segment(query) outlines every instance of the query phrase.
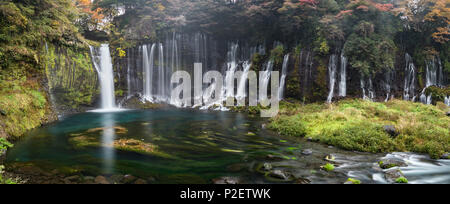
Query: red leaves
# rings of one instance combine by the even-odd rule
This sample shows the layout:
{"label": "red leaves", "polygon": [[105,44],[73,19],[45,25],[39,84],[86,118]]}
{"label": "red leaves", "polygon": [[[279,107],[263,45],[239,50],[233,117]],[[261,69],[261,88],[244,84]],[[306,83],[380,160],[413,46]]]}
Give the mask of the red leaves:
{"label": "red leaves", "polygon": [[393,4],[381,4],[377,3],[373,5],[375,6],[375,8],[381,11],[386,12],[390,11],[394,8]]}
{"label": "red leaves", "polygon": [[336,18],[344,18],[342,17],[349,15],[347,16],[351,16],[352,15],[354,11],[352,10],[343,10],[345,11],[341,11],[337,16],[336,14]]}
{"label": "red leaves", "polygon": [[317,0],[299,0],[299,4],[302,5],[311,5],[315,6],[319,3],[318,2]]}

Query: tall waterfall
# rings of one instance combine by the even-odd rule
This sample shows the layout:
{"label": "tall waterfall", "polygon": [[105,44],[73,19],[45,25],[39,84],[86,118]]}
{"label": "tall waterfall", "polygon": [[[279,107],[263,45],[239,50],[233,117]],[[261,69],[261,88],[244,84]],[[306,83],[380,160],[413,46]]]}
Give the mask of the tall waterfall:
{"label": "tall waterfall", "polygon": [[337,63],[337,58],[336,54],[334,54],[330,56],[330,59],[328,67],[329,77],[329,92],[327,100],[328,103],[331,103],[334,95],[335,84],[336,82]]}
{"label": "tall waterfall", "polygon": [[238,100],[241,99],[245,98],[247,96],[246,91],[246,79],[248,78],[248,74],[250,70],[251,67],[251,63],[249,61],[245,61],[243,64],[243,68],[244,70],[238,86],[236,97]]}
{"label": "tall waterfall", "polygon": [[438,57],[434,57],[431,59],[426,61],[426,86],[423,90],[420,97],[420,100],[422,103],[430,105],[432,102],[432,98],[431,94],[427,97],[425,92],[428,87],[433,86],[443,86],[443,76],[442,65],[440,60]]}
{"label": "tall waterfall", "polygon": [[375,97],[375,93],[373,87],[372,78],[371,80],[370,76],[366,83],[366,81],[364,77],[361,77],[360,84],[361,82],[361,87],[363,94],[363,99],[367,100],[371,100],[372,101]]}
{"label": "tall waterfall", "polygon": [[100,48],[95,48],[90,45],[91,54],[93,61],[94,66],[98,74],[101,90],[100,95],[101,93],[101,109],[106,110],[111,110],[116,108],[115,99],[114,79],[112,62],[109,48],[109,44],[102,44]]}
{"label": "tall waterfall", "polygon": [[159,76],[157,81],[158,83],[158,91],[157,100],[161,102],[167,101],[168,99],[167,92],[170,92],[166,89],[168,88],[168,84],[166,84],[166,77],[167,79],[166,73],[166,69],[164,66],[164,48],[162,43],[160,43],[159,46],[159,51],[158,66],[158,70]]}
{"label": "tall waterfall", "polygon": [[[269,81],[271,76],[271,71],[272,73],[274,61],[273,60],[269,60],[271,61],[267,62],[265,70],[263,71],[262,78],[258,79],[261,80],[259,89],[268,90]],[[259,98],[260,101],[267,100],[267,93],[263,93]]]}
{"label": "tall waterfall", "polygon": [[148,52],[148,48],[147,44],[142,46],[143,67],[144,71],[143,98],[148,101],[152,102],[153,101],[153,97],[152,93],[153,87],[152,85],[153,81],[153,75],[154,69],[153,71],[154,65],[154,52],[156,47],[156,43],[151,46],[150,52],[150,56]]}
{"label": "tall waterfall", "polygon": [[279,96],[278,97],[279,100],[283,100],[284,98],[284,92],[286,81],[287,73],[289,58],[290,55],[288,54],[287,53],[284,57],[282,68],[282,73],[281,77],[280,84],[278,92]]}
{"label": "tall waterfall", "polygon": [[[226,93],[221,96],[226,96],[226,98],[230,97],[234,97],[234,90],[232,90],[228,87],[234,86],[234,81],[233,77],[235,72],[236,72],[238,66],[237,57],[237,52],[239,45],[236,43],[231,43],[229,47],[228,55],[227,70],[225,80],[225,85],[223,88],[223,93]],[[229,84],[230,80],[233,84]]]}
{"label": "tall waterfall", "polygon": [[348,60],[345,56],[343,51],[341,54],[341,66],[340,75],[339,92],[339,96],[341,97],[345,97],[347,94],[347,73],[346,72]]}
{"label": "tall waterfall", "polygon": [[450,96],[446,96],[448,97],[445,97],[444,102],[447,106],[450,106]]}
{"label": "tall waterfall", "polygon": [[416,96],[415,95],[415,84],[416,78],[415,74],[416,70],[412,57],[407,53],[405,55],[406,64],[405,71],[405,78],[404,87],[403,98],[404,100],[408,100],[415,101]]}
{"label": "tall waterfall", "polygon": [[391,93],[392,86],[391,84],[394,77],[394,75],[392,71],[391,70],[387,70],[389,71],[386,71],[385,76],[384,89],[385,87],[386,95],[385,102],[389,101],[389,99],[394,97]]}

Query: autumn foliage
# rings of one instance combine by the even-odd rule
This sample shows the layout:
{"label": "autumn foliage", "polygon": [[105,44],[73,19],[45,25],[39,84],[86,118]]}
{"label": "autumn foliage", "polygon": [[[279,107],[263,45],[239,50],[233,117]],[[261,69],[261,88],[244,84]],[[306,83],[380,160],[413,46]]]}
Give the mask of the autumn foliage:
{"label": "autumn foliage", "polygon": [[102,22],[105,17],[102,13],[102,8],[92,9],[93,6],[91,0],[76,0],[76,4],[79,9],[80,9],[82,13],[89,15],[90,21],[91,24],[96,25]]}

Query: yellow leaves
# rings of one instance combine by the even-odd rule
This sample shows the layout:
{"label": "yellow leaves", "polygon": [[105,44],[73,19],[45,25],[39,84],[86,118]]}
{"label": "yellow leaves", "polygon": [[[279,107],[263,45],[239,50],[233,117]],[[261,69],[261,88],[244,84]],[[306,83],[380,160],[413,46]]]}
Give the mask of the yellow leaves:
{"label": "yellow leaves", "polygon": [[125,51],[121,48],[117,48],[116,51],[118,52],[118,56],[121,57],[119,58],[126,57],[126,51]]}
{"label": "yellow leaves", "polygon": [[159,2],[156,6],[156,8],[160,11],[164,11],[166,8],[160,3]]}
{"label": "yellow leaves", "polygon": [[435,41],[443,44],[449,41],[450,40],[449,38],[450,34],[449,29],[448,27],[439,27],[438,29],[437,27],[437,32],[433,33],[432,36]]}
{"label": "yellow leaves", "polygon": [[443,26],[437,28],[435,32],[432,34],[433,40],[439,43],[445,43],[449,41],[450,33],[449,29],[450,30],[449,26],[450,22],[450,9],[448,0],[434,0],[434,5],[431,9],[431,10],[425,17],[425,21],[436,22],[444,24]]}

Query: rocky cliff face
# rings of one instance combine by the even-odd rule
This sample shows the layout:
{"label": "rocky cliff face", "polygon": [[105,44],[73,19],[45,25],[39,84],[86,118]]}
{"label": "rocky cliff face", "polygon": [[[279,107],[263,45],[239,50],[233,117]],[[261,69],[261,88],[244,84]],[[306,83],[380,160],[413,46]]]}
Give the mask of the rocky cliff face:
{"label": "rocky cliff face", "polygon": [[45,71],[48,81],[50,99],[53,107],[58,114],[62,115],[76,112],[80,112],[95,108],[95,105],[99,94],[98,87],[98,76],[93,66],[90,54],[88,48],[84,49],[77,49],[62,47],[46,44],[46,48],[45,59],[46,63]]}

